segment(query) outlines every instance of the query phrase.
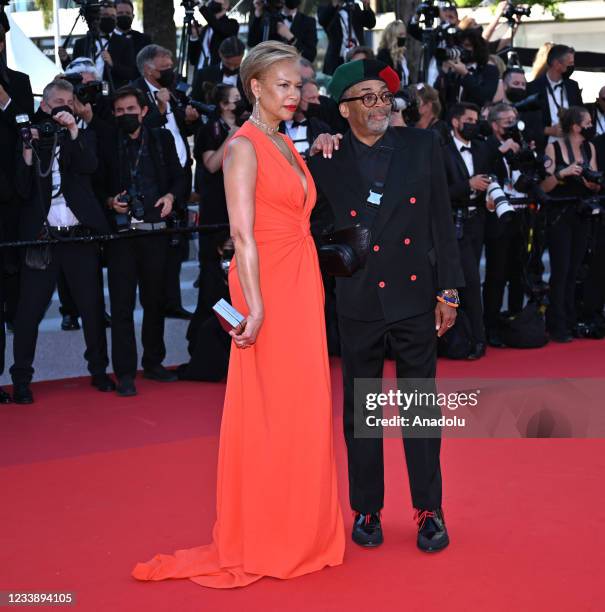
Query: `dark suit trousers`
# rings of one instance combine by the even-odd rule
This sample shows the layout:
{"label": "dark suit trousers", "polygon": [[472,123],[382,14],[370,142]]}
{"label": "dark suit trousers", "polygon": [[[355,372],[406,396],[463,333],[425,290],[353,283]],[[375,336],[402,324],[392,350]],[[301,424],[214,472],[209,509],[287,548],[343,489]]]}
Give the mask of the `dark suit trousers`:
{"label": "dark suit trousers", "polygon": [[589,220],[580,217],[572,206],[560,215],[553,225],[548,228],[547,235],[551,272],[549,283],[549,304],[546,314],[546,320],[548,331],[556,333],[564,333],[571,330],[576,322],[575,293],[577,275],[587,249],[589,228]]}
{"label": "dark suit trousers", "polygon": [[[385,341],[388,333],[396,362],[397,378],[434,378],[436,370],[436,339],[434,310],[427,313],[389,324],[384,321],[359,321],[339,316],[344,394],[343,422],[348,454],[349,488],[350,503],[353,510],[363,513],[377,512],[383,507],[384,490],[383,439],[356,438],[354,431],[354,382],[356,378],[381,378],[385,359]],[[440,464],[440,438],[409,438],[405,437],[404,446],[412,500],[414,508],[434,510],[441,507],[442,487]]]}
{"label": "dark suit trousers", "polygon": [[600,219],[593,220],[594,242],[592,255],[589,266],[588,275],[584,283],[583,290],[583,309],[582,318],[587,321],[592,321],[597,317],[602,314],[605,303],[605,228]]}
{"label": "dark suit trousers", "polygon": [[125,376],[135,377],[137,368],[137,351],[134,327],[134,313],[137,283],[139,287],[140,302],[143,308],[142,341],[143,347],[142,365],[145,370],[161,364],[165,356],[164,331],[164,279],[168,248],[168,237],[159,235],[143,236],[131,238],[117,239],[107,245],[108,282],[111,312],[112,364],[118,378]]}
{"label": "dark suit trousers", "polygon": [[23,265],[21,271],[21,281],[19,302],[14,323],[14,364],[10,370],[14,383],[27,383],[31,381],[34,371],[33,366],[39,326],[58,281],[59,274],[63,272],[79,312],[81,313],[86,349],[84,356],[88,363],[88,369],[92,375],[104,373],[108,365],[106,335],[103,317],[102,298],[98,281],[98,269],[100,265],[98,243],[73,243],[53,246],[51,261],[46,270],[33,270]]}
{"label": "dark suit trousers", "polygon": [[486,271],[483,289],[483,297],[485,324],[488,329],[498,327],[499,317],[503,301],[505,287],[509,282],[508,310],[511,314],[520,312],[523,305],[522,274],[522,260],[524,244],[521,225],[521,216],[525,212],[518,210],[510,221],[504,222],[498,219],[496,213],[487,213],[485,237],[486,259]]}
{"label": "dark suit trousers", "polygon": [[464,219],[463,236],[458,242],[465,281],[465,287],[460,289],[461,305],[469,317],[474,343],[485,342],[485,334],[481,296],[480,262],[484,239],[485,213],[484,209],[478,209],[476,214],[468,219]]}

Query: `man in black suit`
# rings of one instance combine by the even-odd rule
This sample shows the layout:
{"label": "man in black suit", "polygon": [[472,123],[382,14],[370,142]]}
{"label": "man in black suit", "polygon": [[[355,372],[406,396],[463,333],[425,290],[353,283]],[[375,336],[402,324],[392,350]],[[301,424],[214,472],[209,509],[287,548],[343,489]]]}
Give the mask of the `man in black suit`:
{"label": "man in black suit", "polygon": [[145,377],[161,382],[174,382],[177,377],[161,365],[165,356],[164,333],[164,279],[169,247],[167,235],[144,235],[149,231],[166,228],[165,220],[183,191],[183,170],[178,158],[173,138],[167,130],[147,127],[142,120],[148,111],[147,98],[135,87],[125,87],[115,93],[114,106],[117,128],[107,127],[99,142],[99,184],[104,187],[103,200],[116,214],[129,214],[129,209],[121,197],[126,194],[143,205],[143,218],[135,217],[130,218],[130,231],[140,233],[138,237],[115,240],[107,244],[108,281],[112,319],[112,362],[118,381],[116,392],[122,396],[136,395],[135,379],[137,367],[137,356],[133,317],[137,284],[144,313],[142,331],[143,354],[142,361]]}
{"label": "man in black suit", "polygon": [[240,66],[245,53],[245,45],[236,35],[223,40],[219,48],[220,63],[208,66],[200,70],[196,70],[192,86],[191,97],[196,100],[207,103],[207,92],[204,85],[209,83],[214,84],[222,83],[230,85],[237,86],[242,100],[246,99],[245,94],[239,73]]}
{"label": "man in black suit", "polygon": [[[433,131],[388,127],[394,93],[399,87],[399,77],[390,67],[373,59],[343,64],[335,72],[329,89],[351,127],[330,158],[315,154],[308,163],[318,189],[318,215],[328,207],[337,230],[358,223],[371,229],[371,244],[365,265],[350,277],[337,277],[336,290],[340,330],[344,391],[344,430],[348,453],[350,503],[355,513],[353,540],[361,546],[378,546],[383,540],[380,516],[384,495],[382,438],[356,436],[357,418],[354,393],[355,379],[376,379],[379,388],[385,359],[385,338],[389,336],[396,362],[397,378],[434,379],[436,364],[436,339],[454,324],[456,309],[444,303],[457,298],[454,288],[463,284],[443,167],[442,146]],[[419,548],[426,551],[440,550],[450,543],[443,516],[439,437],[410,438],[406,434],[404,441],[413,504],[417,511]]]}
{"label": "man in black suit", "polygon": [[[116,23],[116,9],[113,3],[107,2],[101,6],[98,20],[89,24],[90,28],[89,33],[75,41],[73,51],[73,58],[86,57],[93,59],[97,68],[98,73],[102,75],[103,79],[109,82],[110,87],[114,90],[131,81],[136,76],[135,53],[132,39],[115,33]],[[64,48],[60,48],[60,58],[65,67],[71,60]]]}
{"label": "man in black suit", "polygon": [[[97,167],[96,145],[93,131],[79,131],[73,112],[73,87],[68,81],[56,80],[45,87],[36,121],[63,128],[57,141],[50,137],[38,138],[38,133],[32,130],[33,138],[24,140],[22,154],[17,158],[16,179],[17,189],[24,201],[20,222],[20,240],[35,240],[46,227],[53,238],[87,236],[96,233],[106,234],[110,230],[105,215],[92,190],[91,177]],[[28,404],[34,401],[29,385],[34,371],[32,366],[34,358],[38,328],[57,283],[59,273],[64,273],[82,318],[86,348],[85,354],[92,377],[91,384],[101,391],[113,390],[114,384],[105,372],[108,362],[100,285],[98,281],[99,257],[99,244],[95,242],[56,244],[50,250],[50,262],[36,267],[26,253],[21,272],[21,286],[14,331],[14,364],[10,370],[14,385],[13,399],[17,403]]]}
{"label": "man in black suit", "polygon": [[318,22],[324,29],[328,37],[328,45],[324,62],[324,74],[332,75],[336,68],[344,62],[348,51],[353,48],[364,44],[365,36],[364,29],[373,29],[376,24],[376,17],[371,7],[369,0],[363,0],[363,9],[356,2],[351,9],[351,4],[346,4],[339,0],[332,0],[327,5],[318,7]]}
{"label": "man in black suit", "polygon": [[592,123],[595,128],[596,137],[605,134],[605,86],[600,89],[596,102],[584,105],[589,111],[592,119]]}
{"label": "man in black suit", "polygon": [[543,132],[549,143],[562,136],[559,120],[559,110],[583,104],[581,93],[578,83],[570,78],[573,73],[575,65],[575,53],[574,49],[565,45],[556,44],[550,50],[547,56],[547,64],[548,68],[544,74],[530,83],[528,89],[529,94],[539,93],[541,106],[543,123]]}
{"label": "man in black suit", "polygon": [[224,40],[238,34],[239,26],[237,20],[228,16],[230,0],[214,0],[199,7],[200,12],[206,21],[206,25],[201,29],[197,23],[193,21],[188,51],[190,63],[194,65],[196,70],[201,70],[207,67],[216,65],[220,63],[219,47]]}
{"label": "man in black suit", "polygon": [[469,103],[458,103],[450,109],[451,140],[445,147],[444,155],[447,180],[453,215],[455,222],[461,261],[464,273],[465,287],[461,291],[461,304],[469,318],[473,337],[473,347],[467,359],[478,359],[484,356],[486,340],[481,299],[480,262],[484,239],[485,217],[485,193],[491,180],[487,176],[490,172],[488,155],[483,143],[477,139],[479,108]]}
{"label": "man in black suit", "polygon": [[[192,162],[188,139],[198,128],[200,116],[190,105],[183,107],[175,93],[175,78],[173,57],[171,51],[153,43],[144,48],[137,56],[137,67],[143,76],[131,84],[140,90],[146,97],[148,108],[144,121],[147,128],[163,128],[172,134],[180,164],[185,174],[184,191],[178,194],[174,212],[181,218],[185,218],[187,205],[191,193],[192,179]],[[185,257],[188,244],[187,237],[182,234],[175,239],[179,241],[169,249],[166,271],[166,316],[183,319],[190,319],[193,314],[183,308],[181,299],[180,280],[181,263]]]}
{"label": "man in black suit", "polygon": [[[116,3],[116,27],[113,33],[131,40],[135,58],[139,51],[152,42],[151,38],[146,34],[132,29],[132,25],[134,16],[134,8],[131,0],[118,0]],[[140,76],[137,70],[136,76]]]}
{"label": "man in black suit", "polygon": [[254,0],[254,8],[250,15],[248,37],[248,46],[253,47],[266,40],[276,40],[288,43],[296,47],[302,56],[312,62],[315,58],[317,53],[317,32],[315,19],[298,11],[300,0],[271,0],[270,9],[265,8],[265,0]]}
{"label": "man in black suit", "polygon": [[[20,200],[15,188],[16,160],[15,152],[18,140],[16,117],[21,114],[34,115],[34,103],[30,81],[27,74],[9,69],[4,62],[5,40],[5,30],[0,26],[0,141],[2,145],[0,149],[0,241],[11,241],[17,239]],[[5,331],[5,308],[12,324],[18,295],[18,254],[15,249],[0,249],[0,375],[4,370],[6,336]],[[0,403],[8,403],[11,397],[0,387]]]}

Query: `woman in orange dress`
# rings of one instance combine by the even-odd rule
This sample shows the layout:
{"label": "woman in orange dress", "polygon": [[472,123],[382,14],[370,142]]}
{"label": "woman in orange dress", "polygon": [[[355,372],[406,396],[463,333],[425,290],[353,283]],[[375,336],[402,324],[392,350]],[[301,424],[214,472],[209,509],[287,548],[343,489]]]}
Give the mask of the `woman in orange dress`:
{"label": "woman in orange dress", "polygon": [[139,580],[188,578],[201,585],[218,588],[245,586],[265,576],[286,579],[343,563],[344,529],[338,498],[333,443],[330,378],[324,324],[323,286],[309,221],[317,192],[310,174],[290,140],[276,131],[281,121],[291,119],[300,99],[301,79],[298,52],[291,46],[270,40],[251,49],[239,71],[249,99],[254,102],[254,114],[229,142],[224,163],[225,187],[235,254],[228,277],[232,304],[247,317],[244,330],[233,338],[220,436],[217,491],[217,516],[211,544],[156,557],[135,567],[132,575]]}

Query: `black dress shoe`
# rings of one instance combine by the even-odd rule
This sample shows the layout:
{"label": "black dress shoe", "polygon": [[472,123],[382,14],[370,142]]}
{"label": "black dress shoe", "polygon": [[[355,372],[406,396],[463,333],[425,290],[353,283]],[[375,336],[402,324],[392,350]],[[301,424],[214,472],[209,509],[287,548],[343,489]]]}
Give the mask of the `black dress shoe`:
{"label": "black dress shoe", "polygon": [[10,394],[5,391],[1,388],[0,389],[0,404],[8,404],[13,402],[12,398]]}
{"label": "black dress shoe", "polygon": [[101,392],[110,392],[115,390],[116,386],[114,382],[107,374],[103,373],[104,374],[96,374],[91,377],[91,385]]}
{"label": "black dress shoe", "polygon": [[32,404],[34,401],[33,395],[30,388],[29,383],[14,383],[13,390],[13,401],[18,404]]}
{"label": "black dress shoe", "polygon": [[164,316],[167,318],[181,319],[185,320],[189,320],[193,317],[193,313],[190,312],[181,307],[179,308],[168,309],[164,312]]}
{"label": "black dress shoe", "polygon": [[178,380],[178,377],[176,373],[167,369],[160,365],[149,369],[144,369],[143,376],[148,379],[154,380],[158,382],[174,382]]}
{"label": "black dress shoe", "polygon": [[492,347],[501,348],[506,346],[501,337],[499,331],[495,330],[487,330],[487,344]]}
{"label": "black dress shoe", "polygon": [[467,357],[467,360],[476,360],[482,357],[486,354],[486,344],[481,342],[476,344]]}
{"label": "black dress shoe", "polygon": [[137,396],[137,391],[134,382],[133,378],[129,376],[125,376],[118,379],[116,387],[116,392],[119,396],[126,397]]}
{"label": "black dress shoe", "polygon": [[436,552],[441,550],[448,546],[449,542],[449,538],[442,509],[433,511],[425,510],[417,510],[414,517],[418,525],[417,547],[424,552]]}
{"label": "black dress shoe", "polygon": [[383,534],[381,525],[380,514],[376,513],[366,514],[356,513],[352,533],[352,538],[354,542],[363,547],[377,547],[383,543]]}
{"label": "black dress shoe", "polygon": [[550,341],[551,340],[558,343],[568,343],[573,340],[573,336],[568,332],[553,332],[549,334]]}
{"label": "black dress shoe", "polygon": [[70,315],[64,315],[62,319],[61,328],[64,331],[80,330],[80,325],[78,319],[78,317]]}

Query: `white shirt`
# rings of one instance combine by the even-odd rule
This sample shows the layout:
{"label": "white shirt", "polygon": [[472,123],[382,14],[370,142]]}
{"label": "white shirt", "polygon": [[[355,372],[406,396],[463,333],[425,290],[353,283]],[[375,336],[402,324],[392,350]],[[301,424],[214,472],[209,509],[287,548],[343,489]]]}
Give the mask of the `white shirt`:
{"label": "white shirt", "polygon": [[101,40],[97,39],[95,41],[96,49],[94,63],[95,61],[95,66],[98,73],[103,79],[104,70],[105,66],[105,62],[102,56],[102,51],[108,49],[109,37],[102,36]]}
{"label": "white shirt", "polygon": [[[197,66],[197,69],[202,69],[206,67],[210,64],[211,60],[211,55],[210,46],[212,38],[213,33],[213,29],[211,27],[207,27],[201,42],[201,50]],[[190,36],[190,41],[194,42],[198,40],[198,36]]]}
{"label": "white shirt", "polygon": [[[186,146],[181,135],[173,113],[171,107],[170,103],[167,103],[166,116],[167,122],[163,127],[171,132],[173,136],[179,161],[182,167],[186,165],[188,156]],[[155,93],[160,90],[148,81],[148,80],[144,79],[153,97],[155,97]]]}
{"label": "white shirt", "polygon": [[[465,142],[457,138],[452,131],[453,141],[464,162],[470,177],[474,176],[474,164],[472,154],[470,150],[461,151],[462,147],[466,147],[470,148],[471,144],[470,142]],[[477,198],[477,192],[471,188],[470,196],[469,200],[473,200]],[[469,206],[468,209],[470,211],[477,209],[475,206]]]}
{"label": "white shirt", "polygon": [[304,157],[306,154],[310,146],[307,137],[307,125],[298,125],[293,128],[293,120],[285,121],[285,127],[286,133],[290,138],[299,154]]}
{"label": "white shirt", "polygon": [[605,134],[605,114],[597,108],[595,116],[595,122],[596,134],[599,135]]}
{"label": "white shirt", "polygon": [[[223,74],[222,81],[223,84],[226,84],[231,86],[236,87],[237,85],[238,74],[237,73],[233,75],[229,75]],[[222,62],[221,64],[221,70],[223,67]]]}
{"label": "white shirt", "polygon": [[[547,86],[547,96],[551,120],[551,125],[555,126],[559,124],[559,120],[558,113],[561,108],[568,108],[569,105],[565,89],[563,85],[563,79],[557,82],[552,81],[546,74],[547,82],[550,86],[550,90]],[[554,142],[557,139],[553,136],[549,136],[548,143]],[[551,89],[555,97],[551,94]]]}
{"label": "white shirt", "polygon": [[79,221],[67,205],[64,197],[61,191],[61,179],[59,163],[59,148],[57,147],[53,156],[52,169],[52,191],[51,204],[47,218],[48,224],[53,227],[63,227],[79,225]]}
{"label": "white shirt", "polygon": [[348,11],[344,9],[339,9],[339,15],[342,32],[342,42],[340,56],[344,59],[346,59],[347,52],[354,47],[359,46],[359,42],[356,37],[355,32],[353,27],[351,27],[351,39],[349,39],[349,15]]}

